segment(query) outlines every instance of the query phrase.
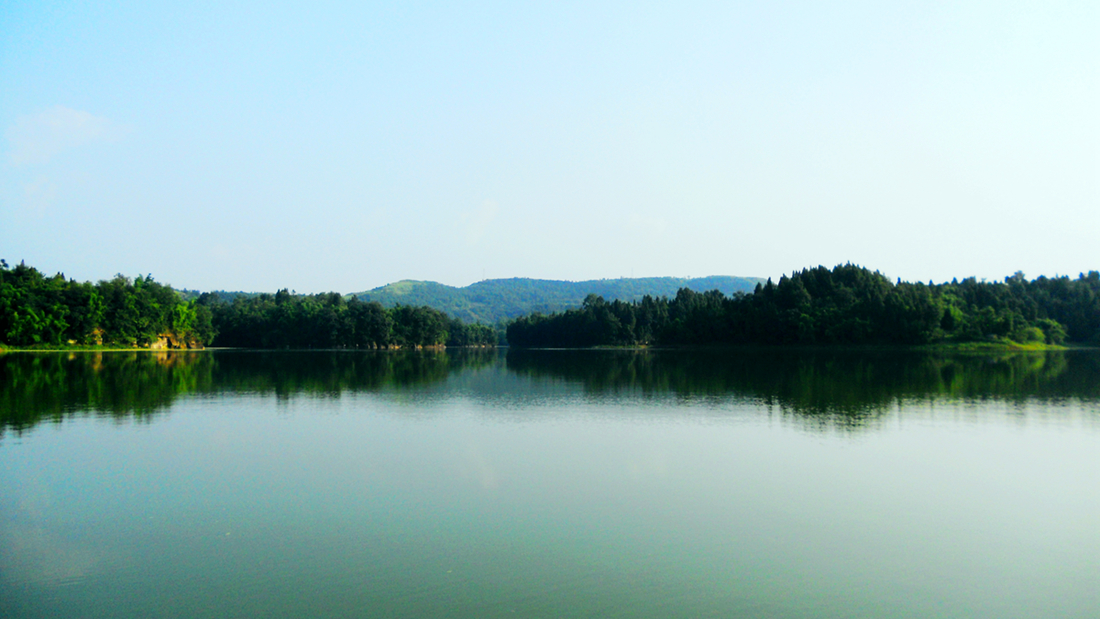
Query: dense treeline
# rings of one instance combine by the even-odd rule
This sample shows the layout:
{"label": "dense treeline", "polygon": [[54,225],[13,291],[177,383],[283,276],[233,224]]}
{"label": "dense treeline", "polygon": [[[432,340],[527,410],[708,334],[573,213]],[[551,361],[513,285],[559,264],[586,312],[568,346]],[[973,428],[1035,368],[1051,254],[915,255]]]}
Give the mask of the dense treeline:
{"label": "dense treeline", "polygon": [[499,336],[495,330],[483,324],[466,324],[432,308],[403,306],[388,309],[376,302],[363,302],[355,298],[347,299],[337,293],[310,295],[294,295],[285,289],[274,294],[242,295],[227,299],[224,295],[204,294],[198,298],[198,306],[210,309],[218,333],[212,344],[219,346],[255,348],[348,348],[355,349],[428,347],[433,346],[476,346],[497,345]]}
{"label": "dense treeline", "polygon": [[156,282],[149,276],[132,279],[121,276],[95,284],[67,279],[62,273],[49,277],[22,263],[12,268],[0,259],[0,343],[11,346],[74,345],[147,346],[168,333],[178,345],[200,344],[210,340],[214,333],[209,310],[192,301],[186,302],[170,287]]}
{"label": "dense treeline", "polygon": [[1100,343],[1100,272],[1092,271],[1075,279],[1041,277],[1028,282],[1020,272],[1002,282],[977,281],[973,278],[938,285],[890,281],[880,273],[850,264],[829,269],[817,266],[758,286],[752,294],[735,294],[729,297],[718,291],[702,293],[681,289],[673,299],[645,297],[636,302],[608,301],[590,294],[581,308],[547,316],[535,314],[515,320],[507,328],[508,343],[516,346],[545,347],[735,344],[805,344],[918,345],[938,342],[1003,341],[1060,344],[1065,341]]}
{"label": "dense treeline", "polygon": [[[1092,271],[1073,280],[1067,277],[1027,279],[1019,273],[998,283],[969,279],[942,284],[892,282],[883,275],[849,263],[830,270],[819,266],[758,285],[753,293],[696,292],[683,287],[673,298],[646,296],[636,301],[611,300],[590,293],[581,308],[551,315],[533,314],[513,321],[506,330],[509,344],[524,347],[561,347],[724,344],[801,344],[912,345],[946,341],[959,342],[1011,341],[1019,343],[1100,342],[1100,272]],[[335,293],[296,295],[283,290],[275,294],[231,295],[212,293],[189,299],[148,276],[132,279],[121,276],[94,284],[68,280],[61,273],[49,278],[23,263],[13,268],[0,259],[0,344],[20,347],[78,345],[145,346],[168,336],[174,346],[208,345],[262,348],[410,348],[436,346],[480,346],[497,344],[501,334],[484,324],[468,324],[430,307],[399,306],[390,308]]]}
{"label": "dense treeline", "polygon": [[119,275],[108,281],[79,283],[60,274],[49,277],[22,263],[12,268],[0,259],[0,345],[19,347],[95,346],[142,347],[158,342],[168,347],[200,347],[205,345],[264,348],[411,348],[431,346],[496,346],[501,336],[495,329],[481,324],[466,324],[432,308],[401,306],[387,309],[378,303],[344,299],[340,294],[294,295],[283,289],[275,294],[230,295],[211,293],[185,299],[179,292],[146,276],[132,279]]}

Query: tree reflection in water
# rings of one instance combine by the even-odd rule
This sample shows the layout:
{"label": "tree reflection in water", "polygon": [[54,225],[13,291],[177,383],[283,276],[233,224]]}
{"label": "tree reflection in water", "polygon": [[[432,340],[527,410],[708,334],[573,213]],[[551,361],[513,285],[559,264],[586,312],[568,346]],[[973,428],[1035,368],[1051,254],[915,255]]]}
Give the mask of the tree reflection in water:
{"label": "tree reflection in water", "polygon": [[590,395],[619,394],[725,397],[758,402],[814,422],[855,428],[879,417],[897,403],[955,399],[1000,399],[1014,402],[1075,400],[1100,401],[1100,355],[1095,351],[1061,351],[1003,354],[959,354],[899,351],[835,349],[646,350],[519,350],[454,349],[414,351],[216,351],[12,353],[0,355],[0,433],[20,433],[46,421],[58,422],[69,416],[101,416],[147,420],[167,410],[181,396],[215,394],[271,394],[284,399],[301,394],[324,397],[386,389],[414,389],[446,383],[454,374],[498,366],[499,380],[485,382],[486,390],[508,377],[559,382]]}

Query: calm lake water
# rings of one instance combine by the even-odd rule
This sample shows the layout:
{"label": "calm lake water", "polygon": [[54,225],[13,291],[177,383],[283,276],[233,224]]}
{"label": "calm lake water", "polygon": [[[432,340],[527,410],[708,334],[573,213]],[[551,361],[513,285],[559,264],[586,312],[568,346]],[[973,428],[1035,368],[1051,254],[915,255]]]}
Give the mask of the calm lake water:
{"label": "calm lake water", "polygon": [[188,353],[0,354],[0,617],[47,617],[1090,617],[1100,616],[1100,352],[1086,351],[988,356],[873,352],[461,351],[410,353],[205,351]]}

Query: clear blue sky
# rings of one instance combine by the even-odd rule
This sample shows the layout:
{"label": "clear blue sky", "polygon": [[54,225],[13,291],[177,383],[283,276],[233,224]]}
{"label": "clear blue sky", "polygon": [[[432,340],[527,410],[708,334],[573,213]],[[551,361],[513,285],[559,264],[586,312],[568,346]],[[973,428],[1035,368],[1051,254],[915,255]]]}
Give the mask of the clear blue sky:
{"label": "clear blue sky", "polygon": [[433,280],[457,286],[501,276],[567,279],[720,274],[773,277],[809,266],[854,262],[906,280],[1077,274],[1100,265],[1100,2],[511,2],[368,3],[362,2],[8,2],[0,10],[0,255],[84,281],[148,273],[179,288],[356,292],[401,279]]}

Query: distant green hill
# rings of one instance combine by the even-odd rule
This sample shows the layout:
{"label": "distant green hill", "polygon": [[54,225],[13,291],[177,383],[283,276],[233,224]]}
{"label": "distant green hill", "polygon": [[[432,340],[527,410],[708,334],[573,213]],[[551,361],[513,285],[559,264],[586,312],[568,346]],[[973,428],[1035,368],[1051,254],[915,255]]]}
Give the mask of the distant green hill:
{"label": "distant green hill", "polygon": [[729,296],[737,292],[751,292],[762,279],[726,276],[712,276],[692,279],[668,277],[607,279],[577,282],[520,278],[487,280],[459,288],[434,282],[406,280],[351,295],[365,301],[376,301],[386,306],[404,305],[433,307],[468,322],[481,322],[490,324],[535,312],[549,313],[581,306],[583,299],[592,292],[609,300],[636,300],[646,295],[674,297],[679,289],[686,288],[699,292],[718,290]]}

